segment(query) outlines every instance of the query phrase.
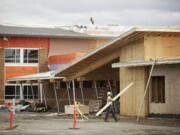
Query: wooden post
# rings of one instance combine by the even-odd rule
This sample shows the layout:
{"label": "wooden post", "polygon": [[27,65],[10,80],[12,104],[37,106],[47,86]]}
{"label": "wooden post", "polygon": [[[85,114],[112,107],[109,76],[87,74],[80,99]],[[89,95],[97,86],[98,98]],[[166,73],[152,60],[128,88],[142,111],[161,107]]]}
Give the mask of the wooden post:
{"label": "wooden post", "polygon": [[137,122],[139,122],[142,108],[144,104],[144,99],[145,101],[146,94],[148,90],[149,85],[151,78],[151,74],[152,76],[153,71],[156,61],[155,59],[154,62],[152,65],[148,79],[145,89],[145,91],[142,99],[140,108],[138,114],[137,118]]}
{"label": "wooden post", "polygon": [[23,93],[24,89],[23,88],[22,83],[20,83],[20,100],[24,100],[24,96]]}
{"label": "wooden post", "polygon": [[47,103],[46,99],[45,92],[43,88],[43,83],[42,86],[42,93],[44,101],[44,103],[47,110]]}
{"label": "wooden post", "polygon": [[42,85],[43,84],[39,83],[38,82],[39,92],[40,103],[43,103],[43,98],[42,89]]}
{"label": "wooden post", "polygon": [[71,105],[71,101],[70,94],[69,89],[70,91],[70,82],[66,82],[66,87],[68,95],[68,99],[69,105]]}
{"label": "wooden post", "polygon": [[96,81],[93,81],[95,90],[96,96],[98,101],[98,92],[97,85]]}
{"label": "wooden post", "polygon": [[31,90],[33,98],[33,102],[35,103],[35,99],[34,94],[32,83],[29,85],[31,86]]}
{"label": "wooden post", "polygon": [[83,104],[85,104],[84,98],[83,87],[83,81],[80,81],[79,84],[80,87],[82,100]]}
{"label": "wooden post", "polygon": [[56,102],[58,113],[60,112],[58,99],[57,94],[55,82],[53,82],[54,91],[56,100]]}

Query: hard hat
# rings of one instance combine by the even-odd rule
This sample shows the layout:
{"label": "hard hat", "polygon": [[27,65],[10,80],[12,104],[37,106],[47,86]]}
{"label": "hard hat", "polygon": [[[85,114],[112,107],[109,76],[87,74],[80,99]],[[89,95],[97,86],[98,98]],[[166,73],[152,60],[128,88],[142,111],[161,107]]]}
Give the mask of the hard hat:
{"label": "hard hat", "polygon": [[107,96],[112,96],[112,93],[111,92],[107,92]]}

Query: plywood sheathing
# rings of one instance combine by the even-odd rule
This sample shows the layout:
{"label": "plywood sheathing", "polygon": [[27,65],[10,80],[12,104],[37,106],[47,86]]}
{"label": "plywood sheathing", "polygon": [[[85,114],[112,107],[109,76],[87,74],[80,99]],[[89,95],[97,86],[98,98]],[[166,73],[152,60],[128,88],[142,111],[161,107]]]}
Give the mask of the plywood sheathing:
{"label": "plywood sheathing", "polygon": [[114,51],[108,55],[106,55],[101,59],[96,59],[96,57],[91,58],[90,60],[84,61],[81,63],[79,63],[77,67],[75,66],[74,65],[73,70],[68,71],[68,73],[67,74],[63,74],[61,75],[65,76],[70,79],[75,79],[79,77],[83,76],[92,71],[104,65],[117,58],[118,57],[120,52],[119,53],[119,49],[118,51]]}
{"label": "plywood sheathing", "polygon": [[[154,68],[153,76],[164,76],[165,78],[165,103],[152,103],[150,98],[150,107],[149,109],[150,113],[161,114],[180,114],[180,89],[179,91],[180,85],[180,64],[176,64],[172,65],[162,65],[156,66],[155,70]],[[150,97],[151,97],[151,91],[150,93]]]}
{"label": "plywood sheathing", "polygon": [[116,59],[112,61],[111,61],[103,66],[100,67],[90,72],[83,76],[84,78],[84,80],[119,80],[119,71],[120,70],[111,68],[111,64],[114,62],[116,62],[120,59]]}
{"label": "plywood sheathing", "polygon": [[[135,84],[120,98],[120,114],[123,116],[137,116],[138,112],[138,110],[140,107],[140,103],[144,93],[144,90],[146,82],[146,68],[144,67],[135,67],[133,68],[120,68],[120,89],[122,89],[127,86],[130,82],[134,82]],[[120,59],[121,62],[125,62],[135,60],[144,60],[144,40],[142,39],[135,42],[129,44],[121,48]],[[148,106],[146,101],[145,104],[142,109],[141,117],[145,117],[146,116],[148,111],[148,109],[147,111]],[[148,99],[144,100],[147,101],[147,100]]]}
{"label": "plywood sheathing", "polygon": [[144,41],[145,56],[145,60],[153,59],[157,58],[155,59],[168,58],[172,58],[179,57],[180,55],[180,37],[178,36],[165,36],[167,35],[161,36],[157,36],[151,35],[153,36],[145,36]]}
{"label": "plywood sheathing", "polygon": [[5,92],[4,91],[4,49],[2,48],[0,48],[0,68],[1,66],[0,74],[0,104],[4,103],[3,102]]}

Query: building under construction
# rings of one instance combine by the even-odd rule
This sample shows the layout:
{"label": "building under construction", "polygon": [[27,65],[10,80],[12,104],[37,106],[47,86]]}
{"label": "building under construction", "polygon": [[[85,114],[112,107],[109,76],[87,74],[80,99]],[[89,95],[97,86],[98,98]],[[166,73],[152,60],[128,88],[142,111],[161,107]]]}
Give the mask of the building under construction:
{"label": "building under construction", "polygon": [[[59,109],[66,104],[71,104],[72,96],[72,90],[71,81],[75,79],[76,98],[88,106],[89,103],[89,99],[97,99],[100,97],[103,99],[101,95],[102,91],[107,91],[112,90],[114,95],[115,95],[133,81],[134,85],[121,96],[119,102],[120,106],[118,108],[121,116],[139,117],[147,117],[153,115],[163,115],[167,116],[180,114],[180,90],[179,92],[180,84],[180,30],[173,29],[134,28],[129,31],[122,34],[114,40],[108,42],[78,59],[71,62],[71,63],[52,72],[41,73],[32,75],[13,78],[8,81],[10,83],[27,84],[27,83],[31,84],[35,83],[40,85],[45,93],[48,104],[53,105]],[[65,99],[67,100],[60,100]]]}

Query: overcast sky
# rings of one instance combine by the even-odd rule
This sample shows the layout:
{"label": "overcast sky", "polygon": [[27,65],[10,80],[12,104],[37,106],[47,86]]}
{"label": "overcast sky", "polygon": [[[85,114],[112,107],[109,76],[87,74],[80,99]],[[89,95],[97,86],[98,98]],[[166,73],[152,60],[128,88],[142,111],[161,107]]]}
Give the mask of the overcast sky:
{"label": "overcast sky", "polygon": [[0,24],[9,24],[32,25],[62,25],[85,24],[89,24],[89,17],[93,17],[96,24],[100,25],[113,24],[118,24],[124,26],[180,26],[180,0],[1,0],[0,5]]}

